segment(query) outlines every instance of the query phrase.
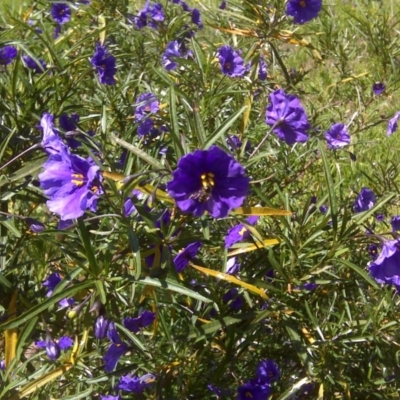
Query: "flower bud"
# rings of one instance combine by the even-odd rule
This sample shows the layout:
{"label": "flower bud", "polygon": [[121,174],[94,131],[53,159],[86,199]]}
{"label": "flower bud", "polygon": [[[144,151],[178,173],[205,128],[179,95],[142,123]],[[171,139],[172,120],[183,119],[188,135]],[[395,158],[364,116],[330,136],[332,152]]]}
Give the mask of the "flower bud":
{"label": "flower bud", "polygon": [[94,326],[94,336],[98,339],[104,339],[106,336],[109,323],[109,320],[102,315],[100,315],[96,320]]}
{"label": "flower bud", "polygon": [[53,340],[49,340],[47,341],[46,342],[46,353],[50,360],[53,361],[54,361],[59,358],[60,354],[60,349],[58,345]]}

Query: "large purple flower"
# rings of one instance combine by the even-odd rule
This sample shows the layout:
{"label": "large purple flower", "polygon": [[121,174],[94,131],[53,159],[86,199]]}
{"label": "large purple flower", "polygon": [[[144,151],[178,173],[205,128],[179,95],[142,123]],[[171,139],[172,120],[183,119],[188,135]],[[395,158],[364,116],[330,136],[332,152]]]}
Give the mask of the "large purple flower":
{"label": "large purple flower", "polygon": [[358,195],[353,207],[354,211],[357,213],[369,210],[370,209],[374,206],[376,199],[376,197],[373,191],[365,187],[363,187]]}
{"label": "large purple flower", "polygon": [[256,372],[256,378],[259,384],[269,384],[274,381],[278,381],[280,377],[280,371],[278,366],[275,362],[274,360],[265,359],[265,360],[260,361],[257,367]]}
{"label": "large purple flower", "polygon": [[150,325],[154,322],[156,315],[155,313],[145,310],[141,315],[135,318],[129,318],[129,317],[124,319],[123,323],[126,328],[132,332],[136,333],[140,331],[140,329],[146,327]]}
{"label": "large purple flower", "polygon": [[97,210],[97,201],[99,197],[103,192],[100,183],[102,179],[99,168],[92,159],[85,159],[77,155],[71,154],[65,144],[60,150],[58,154],[51,154],[48,160],[44,165],[44,172],[39,175],[40,184],[46,195],[51,198],[46,202],[49,210],[59,215],[64,220],[78,218],[88,209],[94,212]]}
{"label": "large purple flower", "polygon": [[114,56],[108,54],[108,52],[105,46],[97,45],[96,50],[91,60],[91,64],[96,68],[99,75],[100,82],[103,84],[111,85],[115,84],[115,80],[114,76],[117,71],[116,64],[116,60]]}
{"label": "large purple flower", "polygon": [[215,218],[223,218],[227,216],[231,210],[241,206],[248,192],[249,178],[245,176],[245,170],[232,156],[226,153],[217,146],[213,146],[208,150],[197,150],[183,157],[179,160],[177,168],[173,173],[173,178],[167,185],[167,189],[169,193],[175,200],[179,208],[186,213],[192,213],[197,217],[201,216],[206,210]]}
{"label": "large purple flower", "polygon": [[71,15],[71,10],[69,6],[67,4],[63,3],[53,3],[51,7],[50,13],[54,21],[60,25],[64,24],[70,21]]}
{"label": "large purple flower", "polygon": [[297,142],[306,142],[308,138],[307,132],[310,128],[306,113],[298,98],[293,95],[287,95],[282,88],[270,94],[270,104],[267,108],[266,115],[266,124],[273,127],[273,131],[277,134],[280,139],[286,141],[287,144],[291,145]]}
{"label": "large purple flower", "polygon": [[399,111],[389,120],[387,130],[387,136],[390,136],[397,130],[398,126],[398,121],[400,117],[400,111]]}
{"label": "large purple flower", "polygon": [[230,77],[243,77],[249,70],[250,64],[245,65],[242,57],[230,46],[224,45],[218,49],[218,57],[222,73]]}
{"label": "large purple flower", "polygon": [[393,240],[384,242],[381,252],[376,260],[369,264],[369,271],[371,275],[378,283],[383,284],[394,285],[399,293],[400,291],[400,244],[398,240]]}
{"label": "large purple flower", "polygon": [[[225,248],[228,248],[239,241],[247,239],[250,235],[250,233],[246,226],[243,224],[238,224],[229,230],[227,235],[225,237]],[[260,218],[256,216],[251,216],[245,221],[250,225],[254,225],[257,221]]]}
{"label": "large purple flower", "polygon": [[121,356],[126,352],[129,346],[122,341],[115,326],[114,322],[110,322],[107,335],[112,343],[103,357],[103,359],[105,362],[105,371],[108,373],[112,372]]}
{"label": "large purple flower", "polygon": [[164,52],[162,56],[162,63],[165,69],[169,71],[176,69],[178,65],[177,59],[182,58],[186,58],[192,54],[186,47],[184,41],[175,40],[168,43]]}
{"label": "large purple flower", "polygon": [[140,377],[133,375],[129,375],[121,376],[119,383],[117,387],[118,389],[129,392],[133,392],[138,394],[143,393],[143,391],[155,381],[155,376],[151,374],[146,374]]}
{"label": "large purple flower", "polygon": [[177,255],[174,259],[174,264],[177,271],[179,273],[183,270],[196,255],[202,245],[202,243],[198,241],[190,244]]}
{"label": "large purple flower", "polygon": [[350,144],[350,136],[346,125],[339,123],[332,125],[330,129],[326,132],[325,137],[327,141],[328,147],[331,149],[338,149]]}
{"label": "large purple flower", "polygon": [[11,63],[17,56],[17,50],[14,46],[8,45],[1,48],[0,49],[0,65],[7,65]]}
{"label": "large purple flower", "polygon": [[303,24],[317,17],[322,7],[322,0],[289,0],[287,4],[286,14],[293,17],[293,22],[296,24]]}

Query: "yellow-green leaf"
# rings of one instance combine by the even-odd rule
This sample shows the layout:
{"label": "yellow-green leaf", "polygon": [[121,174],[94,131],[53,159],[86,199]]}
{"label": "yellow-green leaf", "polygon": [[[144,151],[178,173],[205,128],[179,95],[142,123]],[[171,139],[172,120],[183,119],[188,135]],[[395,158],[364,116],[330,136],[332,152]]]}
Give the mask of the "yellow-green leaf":
{"label": "yellow-green leaf", "polygon": [[228,253],[228,257],[253,251],[259,249],[263,247],[274,245],[279,243],[280,242],[276,239],[266,239],[262,241],[262,243],[253,244],[249,244],[246,246],[242,246],[236,249],[235,249]]}
{"label": "yellow-green leaf", "polygon": [[[12,329],[9,329],[5,331],[5,365],[7,368],[15,357],[16,353],[16,349],[18,337],[18,332],[16,328]],[[8,320],[14,319],[16,315],[16,304],[18,296],[18,290],[15,290],[13,294],[9,305],[8,312],[9,316]]]}
{"label": "yellow-green leaf", "polygon": [[104,16],[100,15],[98,18],[99,27],[101,30],[99,37],[100,37],[100,41],[101,45],[103,45],[105,41],[106,31],[105,29],[106,25],[106,18],[105,20]]}
{"label": "yellow-green leaf", "polygon": [[252,216],[250,215],[259,216],[268,216],[272,215],[285,216],[290,215],[293,213],[287,210],[283,210],[266,207],[240,207],[232,211],[235,213],[241,215]]}
{"label": "yellow-green leaf", "polygon": [[265,299],[268,299],[268,297],[263,290],[255,286],[242,281],[228,274],[217,271],[203,267],[191,264],[192,267],[201,272],[207,275],[212,276],[217,278],[234,284],[242,287],[260,296]]}

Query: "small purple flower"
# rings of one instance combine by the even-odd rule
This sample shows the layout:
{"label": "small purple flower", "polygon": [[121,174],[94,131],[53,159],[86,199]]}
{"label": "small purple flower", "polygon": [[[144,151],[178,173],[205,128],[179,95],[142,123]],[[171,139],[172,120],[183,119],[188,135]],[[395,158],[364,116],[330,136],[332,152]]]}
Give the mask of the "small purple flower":
{"label": "small purple flower", "polygon": [[151,374],[146,374],[141,377],[130,375],[121,376],[119,383],[117,387],[118,389],[129,392],[133,392],[138,394],[143,393],[145,389],[151,385],[155,380],[155,376]]}
{"label": "small purple flower", "polygon": [[116,330],[114,322],[110,322],[108,329],[107,335],[109,339],[110,339],[112,343],[103,357],[105,364],[105,371],[108,373],[112,372],[121,356],[128,350],[128,345],[122,341],[119,335],[117,330]]}
{"label": "small purple flower", "polygon": [[199,10],[195,8],[193,8],[193,9],[191,12],[191,19],[193,23],[199,27],[199,29],[202,29],[203,27],[202,19],[201,18],[201,14]]}
{"label": "small purple flower", "polygon": [[96,68],[99,75],[100,83],[110,85],[115,85],[115,79],[114,75],[115,75],[117,71],[116,64],[116,60],[114,56],[108,54],[108,52],[104,45],[97,45],[96,50],[91,60],[91,64]]}
{"label": "small purple flower", "polygon": [[318,286],[316,283],[309,282],[304,284],[303,283],[302,287],[304,290],[311,291],[315,290]]}
{"label": "small purple flower", "polygon": [[265,400],[269,398],[270,392],[270,385],[261,385],[250,381],[245,383],[238,388],[238,395],[237,400]]}
{"label": "small purple flower", "polygon": [[234,311],[238,311],[243,308],[244,304],[244,300],[243,297],[239,292],[237,288],[232,288],[226,292],[223,296],[222,298],[223,302],[229,304],[229,307]]}
{"label": "small purple flower", "polygon": [[232,47],[226,45],[218,48],[218,57],[222,73],[230,77],[242,77],[247,73],[249,69],[249,65],[245,66],[243,58],[239,55],[238,51],[237,53]]}
{"label": "small purple flower", "polygon": [[96,339],[104,339],[107,335],[108,327],[110,322],[105,316],[101,315],[97,317],[97,318],[94,325],[94,335]]}
{"label": "small purple flower", "polygon": [[72,347],[74,343],[74,341],[68,336],[63,336],[58,340],[58,344],[61,350],[66,350]]}
{"label": "small purple flower", "polygon": [[400,246],[398,240],[384,241],[381,252],[376,260],[369,264],[369,273],[378,283],[383,284],[394,285],[399,293],[400,289]]}
{"label": "small purple flower", "polygon": [[4,360],[0,360],[0,368],[1,370],[5,370],[6,366],[5,365],[5,360],[3,359]]}
{"label": "small purple flower", "polygon": [[164,52],[162,56],[162,63],[165,69],[169,71],[176,69],[178,65],[177,59],[182,58],[186,58],[191,55],[191,51],[187,50],[185,45],[183,41],[174,40],[168,43]]}
{"label": "small purple flower", "polygon": [[190,244],[177,255],[174,259],[174,264],[177,272],[179,273],[183,271],[189,263],[195,257],[199,250],[202,245],[202,243],[198,241]]}
{"label": "small purple flower", "polygon": [[129,317],[124,319],[123,323],[126,328],[132,332],[136,333],[140,331],[141,328],[145,328],[153,323],[156,317],[156,314],[152,312],[146,310],[136,318],[129,318]]}
{"label": "small purple flower", "polygon": [[332,150],[342,148],[350,144],[350,137],[347,126],[341,123],[337,123],[332,125],[330,129],[326,132],[325,137],[327,141],[328,147]]}
{"label": "small purple flower", "polygon": [[36,73],[42,73],[46,71],[46,64],[44,60],[40,58],[39,57],[38,62],[29,56],[22,56],[23,60],[26,67],[32,70]]}
{"label": "small purple flower", "polygon": [[393,216],[391,220],[391,224],[393,232],[394,231],[400,231],[400,215],[396,215],[398,216]]}
{"label": "small purple flower", "polygon": [[379,222],[383,222],[385,218],[385,217],[382,213],[378,213],[376,216],[376,218]]}
{"label": "small purple flower", "polygon": [[109,395],[100,395],[100,400],[122,400],[120,396],[120,395],[115,396]]}
{"label": "small purple flower", "polygon": [[308,139],[307,131],[311,128],[305,111],[299,100],[296,96],[286,94],[283,89],[279,89],[269,95],[271,105],[267,106],[266,115],[266,124],[272,127],[274,132],[278,135],[279,139],[284,140],[287,144],[291,145],[297,142],[306,142]]}
{"label": "small purple flower", "polygon": [[394,115],[394,117],[389,120],[388,125],[387,132],[387,136],[390,136],[397,130],[398,126],[398,121],[400,117],[400,111]]}
{"label": "small purple flower", "polygon": [[29,229],[33,232],[35,233],[39,233],[45,230],[46,228],[46,226],[42,223],[32,218],[25,218],[25,222],[29,225]]}
{"label": "small purple flower", "polygon": [[[245,240],[250,237],[250,233],[246,226],[242,224],[238,224],[229,230],[227,235],[225,237],[225,248],[229,248],[230,247],[234,244],[242,240]],[[259,217],[255,216],[250,216],[246,221],[249,225],[253,225],[258,221]]]}
{"label": "small purple flower", "polygon": [[81,217],[85,212],[88,209],[94,212],[97,210],[97,200],[103,192],[100,183],[102,179],[99,168],[92,159],[85,159],[81,157],[70,153],[67,147],[63,146],[58,154],[51,154],[47,162],[43,165],[44,171],[39,176],[40,184],[45,193],[50,199],[46,203],[50,211],[60,215],[62,220],[72,219]]}
{"label": "small purple flower", "polygon": [[234,275],[238,273],[240,269],[240,263],[237,262],[236,257],[233,257],[229,259],[226,264],[226,273],[230,275]]}
{"label": "small purple flower", "polygon": [[222,10],[225,10],[226,8],[227,3],[226,1],[222,1],[219,6],[218,8]]}
{"label": "small purple flower", "polygon": [[293,22],[296,24],[303,24],[317,17],[322,7],[322,0],[289,0],[287,4],[286,15],[293,17]]}
{"label": "small purple flower", "polygon": [[63,3],[53,3],[51,7],[50,13],[54,21],[60,25],[62,25],[70,21],[71,15],[71,10],[69,6],[67,4]]}
{"label": "small purple flower", "polygon": [[213,146],[207,150],[197,150],[183,157],[179,160],[177,168],[173,173],[173,179],[167,183],[167,189],[170,196],[174,198],[179,208],[185,213],[193,213],[196,217],[200,217],[206,210],[215,218],[223,218],[227,216],[231,210],[241,206],[248,192],[249,178],[245,176],[244,168],[230,155],[226,153],[217,146]]}
{"label": "small purple flower", "polygon": [[163,7],[160,3],[153,4],[152,6],[148,0],[143,8],[139,11],[138,15],[132,18],[132,22],[133,22],[139,30],[147,26],[148,26],[154,29],[158,28],[157,22],[162,22],[165,18],[164,14]]}
{"label": "small purple flower", "polygon": [[326,205],[322,205],[319,207],[319,211],[323,214],[325,214],[327,212],[328,208]]}
{"label": "small purple flower", "polygon": [[66,142],[70,148],[75,149],[81,146],[81,142],[74,138],[78,123],[80,119],[78,113],[73,113],[70,115],[64,113],[59,116],[59,124],[61,129],[65,132],[66,136]]}
{"label": "small purple flower", "polygon": [[18,52],[16,48],[14,46],[8,45],[1,48],[0,49],[0,65],[7,65],[11,63],[17,56]]}
{"label": "small purple flower", "polygon": [[278,381],[280,377],[280,371],[278,366],[275,362],[274,360],[265,359],[265,360],[260,361],[257,367],[256,372],[256,378],[259,384],[269,384],[275,381]]}
{"label": "small purple flower", "polygon": [[378,245],[374,244],[370,244],[368,247],[368,251],[371,258],[374,260],[378,257],[378,249],[379,249]]}
{"label": "small purple flower", "polygon": [[56,343],[52,340],[47,340],[46,343],[45,347],[46,353],[48,357],[51,361],[54,361],[59,358],[61,351],[60,353],[60,348],[57,343]]}
{"label": "small purple flower", "polygon": [[150,92],[146,92],[138,96],[135,105],[134,104],[135,109],[134,113],[137,120],[140,121],[147,118],[149,114],[156,114],[159,110],[159,102],[157,98],[154,94]]}
{"label": "small purple flower", "polygon": [[267,65],[264,60],[264,59],[260,57],[259,61],[258,78],[259,80],[264,81],[267,79]]}
{"label": "small purple flower", "polygon": [[372,87],[373,93],[377,96],[381,95],[385,90],[386,89],[385,85],[381,82],[375,82]]}
{"label": "small purple flower", "polygon": [[353,207],[355,213],[366,211],[372,208],[374,205],[376,201],[376,197],[373,191],[365,187],[363,187],[358,195]]}
{"label": "small purple flower", "polygon": [[[59,274],[60,273],[55,272],[50,274],[45,281],[42,282],[42,285],[48,289],[48,292],[46,293],[46,297],[50,297],[57,286],[62,280]],[[64,308],[68,307],[74,304],[74,302],[75,302],[73,298],[69,298],[67,299],[63,299],[58,303],[61,307],[61,309]]]}

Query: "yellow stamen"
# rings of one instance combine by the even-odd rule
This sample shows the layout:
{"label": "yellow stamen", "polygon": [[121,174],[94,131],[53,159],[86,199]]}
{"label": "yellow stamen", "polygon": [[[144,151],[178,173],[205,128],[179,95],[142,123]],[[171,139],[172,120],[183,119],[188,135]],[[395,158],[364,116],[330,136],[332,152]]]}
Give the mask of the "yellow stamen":
{"label": "yellow stamen", "polygon": [[305,5],[307,5],[305,0],[300,0],[299,5],[304,8],[307,6]]}
{"label": "yellow stamen", "polygon": [[81,187],[84,183],[84,176],[81,174],[75,173],[70,177],[75,178],[71,180],[72,183],[79,187],[80,185]]}
{"label": "yellow stamen", "polygon": [[239,231],[239,235],[241,236],[245,235],[243,234],[248,230],[246,229],[248,228],[244,227]]}

